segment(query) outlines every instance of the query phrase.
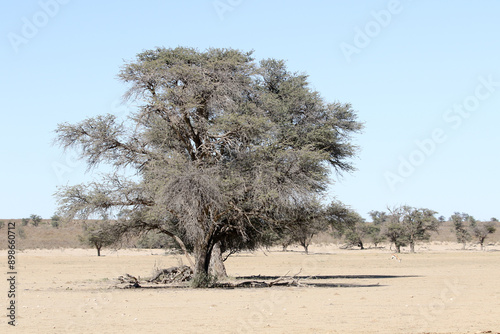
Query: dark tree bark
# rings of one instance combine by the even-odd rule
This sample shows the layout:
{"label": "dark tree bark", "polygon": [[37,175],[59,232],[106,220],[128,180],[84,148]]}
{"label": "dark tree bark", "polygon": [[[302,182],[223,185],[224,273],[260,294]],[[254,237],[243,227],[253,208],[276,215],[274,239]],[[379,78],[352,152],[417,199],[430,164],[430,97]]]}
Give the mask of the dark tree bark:
{"label": "dark tree bark", "polygon": [[210,259],[211,255],[211,250],[209,250],[209,246],[206,244],[202,244],[195,247],[194,252],[195,261],[194,274],[196,276],[204,275],[206,276],[208,275]]}
{"label": "dark tree bark", "polygon": [[[199,242],[194,248],[195,265],[194,270],[194,276],[198,282],[206,282],[209,278],[209,273],[210,265],[212,254],[213,249],[216,242],[213,233],[207,233],[208,235]],[[204,287],[204,283],[197,287]]]}
{"label": "dark tree bark", "polygon": [[97,246],[96,244],[97,254],[97,256],[102,256],[100,255],[101,247],[102,246]]}

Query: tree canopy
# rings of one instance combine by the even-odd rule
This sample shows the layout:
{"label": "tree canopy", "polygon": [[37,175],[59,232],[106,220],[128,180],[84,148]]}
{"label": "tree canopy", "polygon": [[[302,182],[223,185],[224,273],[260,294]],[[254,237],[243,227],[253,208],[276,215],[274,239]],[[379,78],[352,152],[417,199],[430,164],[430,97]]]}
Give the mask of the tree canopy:
{"label": "tree canopy", "polygon": [[[290,209],[308,203],[326,190],[332,169],[339,173],[353,170],[351,160],[358,148],[351,143],[352,136],[363,128],[350,104],[337,102],[327,104],[317,91],[311,90],[306,74],[289,72],[284,61],[271,59],[255,62],[251,53],[232,49],[211,49],[201,52],[192,48],[179,47],[173,49],[159,48],[142,52],[122,67],[118,77],[130,86],[124,98],[141,106],[122,123],[110,114],[86,119],[76,124],[60,124],[56,131],[56,142],[66,149],[77,149],[90,168],[105,164],[114,168],[114,172],[93,183],[59,188],[58,195],[61,211],[68,217],[88,218],[93,215],[120,211],[120,222],[125,229],[156,229],[174,237],[193,251],[195,259],[195,274],[207,275],[214,246],[223,251],[229,247],[250,247],[257,244],[264,232],[287,221],[286,216]],[[135,171],[133,176],[123,172],[124,168]]]}
{"label": "tree canopy", "polygon": [[439,227],[442,222],[438,220],[435,216],[438,212],[425,208],[417,208],[406,205],[390,208],[388,214],[382,212],[374,211],[369,213],[377,224],[383,223],[381,232],[389,241],[395,245],[396,252],[400,252],[402,246],[410,245],[410,252],[415,252],[415,245],[417,241],[426,240],[430,239],[430,232],[437,232]]}

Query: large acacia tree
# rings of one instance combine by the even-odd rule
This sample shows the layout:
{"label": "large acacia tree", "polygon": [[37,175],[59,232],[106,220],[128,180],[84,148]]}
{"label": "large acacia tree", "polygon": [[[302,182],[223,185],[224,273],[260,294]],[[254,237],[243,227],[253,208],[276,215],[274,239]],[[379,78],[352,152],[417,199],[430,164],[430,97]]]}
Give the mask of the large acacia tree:
{"label": "large acacia tree", "polygon": [[262,233],[287,222],[286,215],[294,206],[306,203],[325,190],[332,170],[342,172],[353,170],[350,160],[356,153],[356,147],[351,144],[351,136],[362,128],[350,104],[326,103],[319,94],[310,88],[306,75],[290,72],[283,61],[270,59],[256,63],[251,53],[232,49],[209,49],[203,52],[190,48],[179,47],[174,49],[159,48],[138,54],[136,59],[125,64],[118,77],[130,86],[124,98],[141,106],[126,121],[120,122],[112,115],[97,116],[75,124],[60,124],[56,131],[56,142],[66,149],[77,149],[90,168],[106,163],[116,171],[92,183],[60,188],[57,194],[61,210],[67,216],[85,218],[96,214],[120,212],[120,222],[126,229],[147,230],[156,229],[176,239],[183,248],[193,252],[195,276],[207,276],[213,253],[218,259],[223,251],[233,247],[255,247]]}

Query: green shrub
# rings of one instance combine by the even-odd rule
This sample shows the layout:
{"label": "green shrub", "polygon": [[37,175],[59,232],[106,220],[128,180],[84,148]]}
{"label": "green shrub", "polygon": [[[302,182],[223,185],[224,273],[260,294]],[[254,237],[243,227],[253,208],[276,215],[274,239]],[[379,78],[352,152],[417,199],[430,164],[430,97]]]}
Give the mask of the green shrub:
{"label": "green shrub", "polygon": [[55,214],[51,217],[51,223],[52,227],[58,229],[60,225],[61,217]]}
{"label": "green shrub", "polygon": [[42,220],[42,217],[38,215],[34,214],[33,213],[30,217],[32,221],[33,226],[35,226],[35,227],[39,225]]}

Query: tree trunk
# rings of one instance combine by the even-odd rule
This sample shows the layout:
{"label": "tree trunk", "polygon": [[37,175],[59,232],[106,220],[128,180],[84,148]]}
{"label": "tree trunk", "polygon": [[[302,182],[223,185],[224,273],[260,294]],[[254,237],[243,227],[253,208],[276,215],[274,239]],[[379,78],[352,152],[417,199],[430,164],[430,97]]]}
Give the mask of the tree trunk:
{"label": "tree trunk", "polygon": [[364,251],[364,246],[362,241],[360,240],[359,239],[358,245],[362,251],[363,249]]}
{"label": "tree trunk", "polygon": [[401,251],[400,247],[402,247],[398,244],[395,244],[396,253],[400,253]]}
{"label": "tree trunk", "polygon": [[215,277],[219,280],[227,278],[227,274],[224,263],[222,255],[221,247],[219,242],[217,242],[213,247],[211,256],[210,261],[209,270],[209,274]]}
{"label": "tree trunk", "polygon": [[308,246],[310,246],[306,243],[305,243],[302,245],[304,249],[306,254],[309,254],[308,250]]}
{"label": "tree trunk", "polygon": [[414,242],[410,242],[410,251],[411,253],[415,253],[415,246]]}
{"label": "tree trunk", "polygon": [[101,247],[96,246],[97,252],[97,256],[100,256],[100,253]]}
{"label": "tree trunk", "polygon": [[466,242],[463,242],[462,246],[462,250],[465,250],[466,246]]}
{"label": "tree trunk", "polygon": [[214,247],[214,240],[213,235],[199,240],[194,249],[194,256],[195,260],[193,282],[193,287],[200,288],[208,287],[211,283],[212,279],[209,275],[209,271],[211,259],[212,251]]}
{"label": "tree trunk", "polygon": [[210,259],[211,254],[211,250],[209,250],[209,245],[203,244],[195,247],[194,251],[195,263],[194,270],[194,274],[195,276],[199,275],[203,275],[207,276],[208,274]]}

